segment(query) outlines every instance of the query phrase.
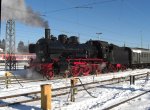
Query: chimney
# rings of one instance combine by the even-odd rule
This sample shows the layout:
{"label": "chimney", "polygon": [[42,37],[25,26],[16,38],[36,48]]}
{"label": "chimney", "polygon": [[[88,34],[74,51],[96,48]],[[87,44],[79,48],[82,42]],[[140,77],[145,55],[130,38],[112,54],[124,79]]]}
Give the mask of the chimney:
{"label": "chimney", "polygon": [[45,28],[45,39],[51,39],[50,31],[51,30],[47,28],[46,30]]}

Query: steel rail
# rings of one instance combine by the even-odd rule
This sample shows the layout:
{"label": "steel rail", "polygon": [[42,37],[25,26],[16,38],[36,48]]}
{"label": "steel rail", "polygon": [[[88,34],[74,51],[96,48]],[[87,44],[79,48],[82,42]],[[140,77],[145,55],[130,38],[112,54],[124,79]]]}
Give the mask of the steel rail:
{"label": "steel rail", "polygon": [[147,91],[135,96],[125,100],[113,105],[103,109],[104,110],[108,110],[112,109],[116,107],[129,101],[139,97],[146,94],[150,92],[150,90],[148,91]]}

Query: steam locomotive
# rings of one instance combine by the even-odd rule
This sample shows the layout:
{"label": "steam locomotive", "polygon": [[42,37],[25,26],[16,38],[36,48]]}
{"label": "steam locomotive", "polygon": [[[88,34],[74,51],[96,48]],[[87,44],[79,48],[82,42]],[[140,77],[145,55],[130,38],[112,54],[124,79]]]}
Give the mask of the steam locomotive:
{"label": "steam locomotive", "polygon": [[31,59],[30,64],[30,68],[31,68],[47,77],[48,78],[52,78],[56,74],[61,74],[64,76],[70,76],[88,75],[94,73],[98,74],[100,73],[109,72],[113,72],[121,70],[126,70],[124,69],[131,67],[129,68],[143,67],[150,66],[150,51],[147,49],[136,48],[124,47],[120,47],[116,45],[112,44],[109,44],[109,43],[105,41],[95,40],[90,40],[85,43],[79,43],[78,37],[74,36],[68,37],[64,34],[58,35],[58,39],[52,35],[50,33],[50,29],[45,29],[45,37],[38,40],[36,44],[30,44],[29,47],[29,51],[30,53],[34,53],[36,54],[36,58],[35,60]]}

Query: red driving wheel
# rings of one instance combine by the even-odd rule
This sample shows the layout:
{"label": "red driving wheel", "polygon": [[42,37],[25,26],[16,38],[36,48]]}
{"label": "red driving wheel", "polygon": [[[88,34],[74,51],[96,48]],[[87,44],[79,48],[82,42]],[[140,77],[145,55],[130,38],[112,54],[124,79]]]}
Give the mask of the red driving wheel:
{"label": "red driving wheel", "polygon": [[81,71],[79,67],[75,66],[73,66],[72,69],[72,76],[76,77],[79,76]]}
{"label": "red driving wheel", "polygon": [[88,66],[85,66],[83,69],[83,74],[84,76],[88,76],[90,74],[91,70]]}

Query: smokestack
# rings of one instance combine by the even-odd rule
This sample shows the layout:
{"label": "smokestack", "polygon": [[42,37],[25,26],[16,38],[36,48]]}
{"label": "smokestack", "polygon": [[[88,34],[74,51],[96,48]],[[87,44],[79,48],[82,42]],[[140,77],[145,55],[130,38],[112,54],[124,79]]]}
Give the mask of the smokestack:
{"label": "smokestack", "polygon": [[51,39],[50,33],[50,29],[48,28],[46,28],[45,31],[45,39]]}

